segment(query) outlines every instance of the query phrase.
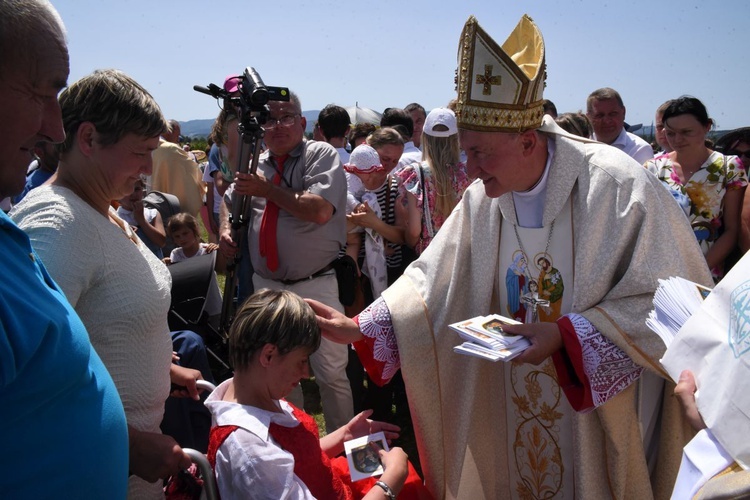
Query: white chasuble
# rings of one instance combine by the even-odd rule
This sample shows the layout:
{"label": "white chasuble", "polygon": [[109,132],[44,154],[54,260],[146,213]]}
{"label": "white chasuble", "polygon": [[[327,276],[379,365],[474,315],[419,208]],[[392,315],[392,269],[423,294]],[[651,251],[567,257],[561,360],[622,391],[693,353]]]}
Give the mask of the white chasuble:
{"label": "white chasuble", "polygon": [[[574,498],[574,457],[572,423],[573,411],[557,381],[553,361],[549,358],[540,365],[505,363],[506,423],[509,481],[515,498]],[[499,250],[497,295],[501,310],[495,312],[522,322],[539,321],[553,322],[562,315],[572,311],[574,247],[571,208],[569,200],[552,224],[539,228],[522,228],[503,218]]]}

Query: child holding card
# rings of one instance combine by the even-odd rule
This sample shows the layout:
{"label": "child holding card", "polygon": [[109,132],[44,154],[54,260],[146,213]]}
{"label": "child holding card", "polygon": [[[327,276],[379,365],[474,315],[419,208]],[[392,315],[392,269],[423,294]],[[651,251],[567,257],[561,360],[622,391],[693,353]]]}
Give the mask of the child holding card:
{"label": "child holding card", "polygon": [[253,498],[388,499],[401,492],[401,498],[428,498],[421,480],[409,463],[405,453],[399,448],[377,452],[384,469],[383,475],[356,482],[351,481],[346,457],[333,458],[343,453],[345,441],[382,431],[387,439],[397,438],[399,427],[387,423],[368,420],[371,411],[361,412],[343,427],[319,440],[315,420],[283,399],[302,379],[309,376],[308,358],[320,345],[320,333],[314,312],[299,296],[287,291],[261,290],[248,299],[236,315],[229,335],[230,361],[235,371],[234,378],[223,382],[207,399],[206,404],[213,414],[214,426],[211,432],[208,456],[216,474],[221,499],[246,498],[252,493]]}

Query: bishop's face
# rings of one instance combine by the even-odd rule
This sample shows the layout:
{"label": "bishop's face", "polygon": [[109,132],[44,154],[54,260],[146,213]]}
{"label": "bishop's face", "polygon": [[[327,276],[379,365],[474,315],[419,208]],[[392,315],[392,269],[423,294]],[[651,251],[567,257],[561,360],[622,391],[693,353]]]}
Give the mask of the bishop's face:
{"label": "bishop's face", "polygon": [[528,150],[523,135],[537,133],[533,131],[523,133],[482,132],[460,129],[459,134],[459,141],[467,156],[467,167],[469,175],[473,178],[479,178],[483,183],[487,196],[495,198],[512,191],[525,191],[531,188],[539,179],[544,169],[544,164],[540,168],[529,161]]}

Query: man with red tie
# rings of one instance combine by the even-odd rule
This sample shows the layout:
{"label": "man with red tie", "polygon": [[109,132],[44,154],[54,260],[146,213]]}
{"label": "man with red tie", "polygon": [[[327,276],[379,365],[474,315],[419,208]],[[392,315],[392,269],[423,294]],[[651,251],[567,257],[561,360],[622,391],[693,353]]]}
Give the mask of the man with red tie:
{"label": "man with red tie", "polygon": [[[338,299],[338,285],[332,264],[345,244],[345,226],[346,180],[337,152],[330,144],[305,140],[306,119],[302,116],[299,98],[292,91],[289,102],[269,101],[270,116],[263,128],[265,132],[264,141],[269,149],[260,156],[256,174],[236,174],[235,193],[252,197],[251,220],[247,239],[254,272],[253,281],[255,291],[264,288],[290,290],[304,297],[312,297],[343,312],[343,308]],[[311,356],[310,362],[320,389],[326,428],[329,433],[348,422],[353,416],[351,389],[345,372],[348,358],[347,347],[324,339],[319,350]],[[237,248],[231,238],[227,207],[222,207],[221,226],[222,250],[231,255]],[[302,393],[298,386],[287,399],[302,408]]]}

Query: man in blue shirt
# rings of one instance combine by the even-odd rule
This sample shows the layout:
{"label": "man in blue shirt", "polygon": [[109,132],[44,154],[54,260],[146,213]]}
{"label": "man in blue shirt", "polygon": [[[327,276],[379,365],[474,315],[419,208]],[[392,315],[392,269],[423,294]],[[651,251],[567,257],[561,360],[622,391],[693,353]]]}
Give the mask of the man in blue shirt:
{"label": "man in blue shirt", "polygon": [[[128,476],[128,435],[123,407],[111,378],[91,344],[84,326],[31,247],[28,238],[4,213],[0,213],[0,324],[0,465],[0,490],[6,498],[126,498]],[[0,6],[0,121],[0,199],[22,192],[32,149],[38,141],[61,142],[64,136],[57,94],[66,84],[69,69],[67,49],[62,22],[53,7],[46,0],[2,0]]]}

